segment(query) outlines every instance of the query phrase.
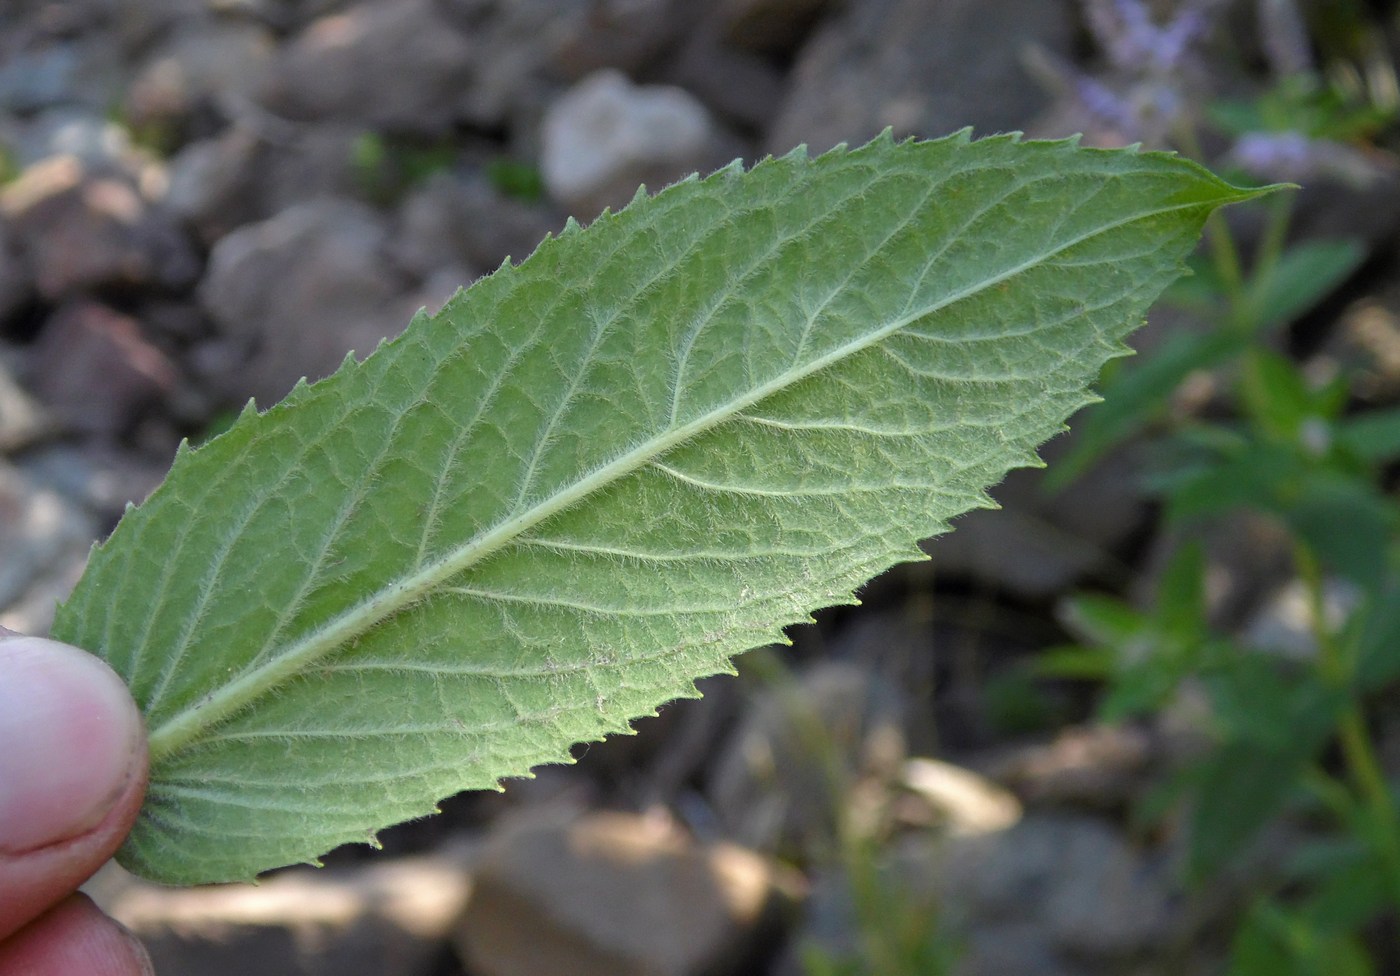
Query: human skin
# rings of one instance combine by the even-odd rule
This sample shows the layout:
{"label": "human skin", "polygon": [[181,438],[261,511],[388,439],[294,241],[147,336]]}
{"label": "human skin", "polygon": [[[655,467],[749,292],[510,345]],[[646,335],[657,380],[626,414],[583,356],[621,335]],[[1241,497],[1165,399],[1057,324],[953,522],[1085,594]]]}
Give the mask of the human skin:
{"label": "human skin", "polygon": [[52,641],[16,635],[0,627],[0,976],[149,976],[153,971],[140,943],[77,890],[119,847],[137,816],[147,783],[146,736],[139,713],[119,678],[99,659],[77,648]]}

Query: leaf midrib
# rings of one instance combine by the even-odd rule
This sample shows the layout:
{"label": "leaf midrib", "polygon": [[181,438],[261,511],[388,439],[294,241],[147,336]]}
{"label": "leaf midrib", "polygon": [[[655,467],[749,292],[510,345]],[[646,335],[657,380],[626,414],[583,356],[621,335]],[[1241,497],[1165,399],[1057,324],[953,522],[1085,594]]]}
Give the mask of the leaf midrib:
{"label": "leaf midrib", "polygon": [[[423,597],[445,582],[500,550],[532,528],[691,439],[729,421],[749,407],[885,339],[918,320],[957,304],[1101,235],[1142,220],[1184,210],[1199,209],[1204,203],[1194,200],[1142,212],[1099,226],[915,311],[909,312],[806,363],[787,369],[765,383],[687,423],[649,439],[452,552],[381,589],[366,600],[296,641],[267,663],[244,674],[181,711],[149,733],[150,762],[158,762],[193,742],[201,731],[232,716],[276,686]],[[814,323],[814,314],[803,328],[809,331]]]}

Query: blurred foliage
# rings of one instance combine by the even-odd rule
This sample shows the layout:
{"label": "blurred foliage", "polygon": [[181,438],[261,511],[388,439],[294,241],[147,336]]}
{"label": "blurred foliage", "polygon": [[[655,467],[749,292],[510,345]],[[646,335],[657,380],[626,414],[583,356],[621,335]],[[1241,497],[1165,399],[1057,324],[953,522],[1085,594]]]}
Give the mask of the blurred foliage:
{"label": "blurred foliage", "polygon": [[[1063,602],[1063,621],[1077,643],[1051,649],[1030,666],[1042,678],[1097,683],[1101,718],[1113,722],[1160,713],[1193,698],[1207,703],[1206,749],[1143,803],[1140,819],[1184,823],[1189,837],[1188,874],[1203,885],[1248,865],[1263,831],[1283,818],[1301,828],[1303,840],[1284,864],[1272,866],[1230,945],[1229,976],[1326,976],[1378,973],[1377,948],[1400,942],[1400,791],[1384,774],[1373,732],[1376,711],[1400,691],[1400,514],[1391,477],[1400,458],[1400,407],[1359,410],[1354,376],[1342,370],[1320,378],[1285,353],[1287,329],[1349,280],[1368,256],[1359,241],[1290,238],[1293,199],[1267,201],[1248,253],[1223,219],[1208,225],[1206,252],[1167,297],[1180,326],[1142,360],[1113,363],[1103,377],[1104,402],[1075,422],[1075,448],[1049,472],[1048,488],[1062,491],[1109,451],[1131,439],[1146,440],[1152,461],[1143,489],[1158,500],[1173,551],[1145,602],[1086,592]],[[1346,2],[1310,5],[1306,10],[1319,68],[1283,76],[1253,99],[1216,102],[1203,114],[1214,144],[1255,138],[1256,163],[1283,147],[1294,166],[1319,149],[1365,167],[1395,130],[1394,69],[1370,6]],[[1262,647],[1213,623],[1207,589],[1210,533],[1240,511],[1269,519],[1285,531],[1292,547],[1293,583],[1305,597],[1305,652]],[[1203,140],[1193,123],[1177,130],[1178,147],[1200,158]],[[1242,153],[1218,157],[1215,168],[1239,180]]]}
{"label": "blurred foliage", "polygon": [[359,190],[368,201],[382,207],[397,203],[409,192],[435,173],[449,170],[457,161],[460,151],[449,139],[425,140],[367,130],[355,140],[351,153],[351,164]]}
{"label": "blurred foliage", "polygon": [[500,157],[489,162],[485,169],[487,178],[493,187],[503,195],[527,203],[536,203],[544,198],[544,184],[542,175],[537,168],[529,164],[505,157]]}

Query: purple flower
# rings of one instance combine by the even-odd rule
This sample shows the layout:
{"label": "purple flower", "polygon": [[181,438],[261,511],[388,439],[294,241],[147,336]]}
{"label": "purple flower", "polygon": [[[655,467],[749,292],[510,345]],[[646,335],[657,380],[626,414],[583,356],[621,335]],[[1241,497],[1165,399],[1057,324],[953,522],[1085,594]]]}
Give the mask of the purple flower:
{"label": "purple flower", "polygon": [[1268,180],[1302,182],[1319,178],[1333,178],[1352,185],[1365,186],[1384,175],[1393,165],[1386,157],[1331,140],[1310,138],[1300,133],[1291,132],[1252,132],[1244,134],[1237,140],[1227,159],[1255,177]]}
{"label": "purple flower", "polygon": [[1187,0],[1169,22],[1159,25],[1154,21],[1142,0],[1083,0],[1086,18],[1091,31],[1115,67],[1135,75],[1147,72],[1166,74],[1176,71],[1183,63],[1193,42],[1203,36],[1210,24],[1210,13],[1220,0]]}

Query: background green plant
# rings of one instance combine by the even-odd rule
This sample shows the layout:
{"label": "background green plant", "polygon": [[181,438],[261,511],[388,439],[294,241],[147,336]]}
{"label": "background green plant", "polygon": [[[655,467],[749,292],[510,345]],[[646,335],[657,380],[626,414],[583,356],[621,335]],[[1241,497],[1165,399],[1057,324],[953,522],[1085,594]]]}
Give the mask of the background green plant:
{"label": "background green plant", "polygon": [[[1107,451],[1133,437],[1150,441],[1145,491],[1159,502],[1173,550],[1148,601],[1085,592],[1063,602],[1063,620],[1080,642],[1051,650],[1031,667],[1042,676],[1100,682],[1099,716],[1115,723],[1158,712],[1185,694],[1203,695],[1210,708],[1209,746],[1144,803],[1138,814],[1146,822],[1184,814],[1189,838],[1188,874],[1205,885],[1249,861],[1264,828],[1286,820],[1304,837],[1256,899],[1231,942],[1229,976],[1377,974],[1396,961],[1376,948],[1400,945],[1400,822],[1397,784],[1384,778],[1373,735],[1374,710],[1394,701],[1400,670],[1400,578],[1396,560],[1400,510],[1391,490],[1393,463],[1400,458],[1400,409],[1357,409],[1356,377],[1344,370],[1318,378],[1287,354],[1287,329],[1355,272],[1367,254],[1359,240],[1291,238],[1295,197],[1276,197],[1259,205],[1261,219],[1246,248],[1233,224],[1217,217],[1207,225],[1207,248],[1165,302],[1205,328],[1178,331],[1141,362],[1112,364],[1104,384],[1105,404],[1082,419],[1074,452],[1050,472],[1049,488],[1062,491]],[[1269,519],[1291,539],[1293,583],[1305,598],[1310,647],[1302,656],[1261,648],[1211,620],[1205,544],[1224,519],[1245,512]],[[1393,108],[1355,97],[1317,73],[1288,75],[1253,101],[1218,102],[1207,115],[1216,137],[1258,132],[1365,145],[1395,121]],[[1176,405],[1188,383],[1205,379],[1217,392],[1207,412],[1182,412]],[[1189,123],[1176,131],[1177,143],[1200,159],[1202,141]]]}

